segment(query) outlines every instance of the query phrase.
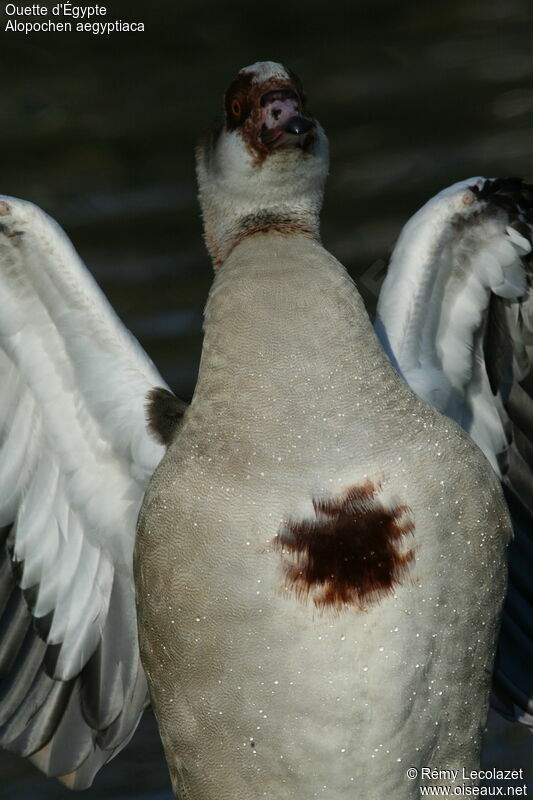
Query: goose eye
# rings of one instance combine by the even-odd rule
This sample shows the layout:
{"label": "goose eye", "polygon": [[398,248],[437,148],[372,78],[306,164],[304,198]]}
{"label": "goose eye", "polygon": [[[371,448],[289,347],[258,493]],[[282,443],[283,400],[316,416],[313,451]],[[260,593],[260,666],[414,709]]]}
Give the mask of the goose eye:
{"label": "goose eye", "polygon": [[235,99],[234,99],[231,104],[231,110],[233,115],[237,117],[240,115],[241,111],[241,105],[239,101]]}

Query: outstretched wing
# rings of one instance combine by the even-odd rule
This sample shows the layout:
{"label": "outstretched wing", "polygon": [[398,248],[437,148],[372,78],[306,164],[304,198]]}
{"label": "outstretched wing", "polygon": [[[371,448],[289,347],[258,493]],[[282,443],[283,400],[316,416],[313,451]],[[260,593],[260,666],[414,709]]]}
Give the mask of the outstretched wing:
{"label": "outstretched wing", "polygon": [[144,351],[122,325],[58,225],[32,204],[11,198],[0,198],[0,543],[0,746],[31,758],[42,770],[79,789],[90,784],[96,771],[128,742],[149,699],[138,652],[132,567],[136,519],[147,483],[163,453],[163,447],[147,434],[145,401],[149,390],[164,383]]}
{"label": "outstretched wing", "polygon": [[418,211],[404,227],[392,256],[378,302],[376,331],[391,359],[405,379],[422,398],[456,421],[473,437],[503,481],[516,535],[509,549],[509,591],[505,606],[494,680],[494,705],[506,716],[533,725],[533,630],[532,626],[533,576],[533,379],[530,355],[533,342],[533,302],[531,258],[533,189],[518,179],[493,179],[473,178],[445,189]]}

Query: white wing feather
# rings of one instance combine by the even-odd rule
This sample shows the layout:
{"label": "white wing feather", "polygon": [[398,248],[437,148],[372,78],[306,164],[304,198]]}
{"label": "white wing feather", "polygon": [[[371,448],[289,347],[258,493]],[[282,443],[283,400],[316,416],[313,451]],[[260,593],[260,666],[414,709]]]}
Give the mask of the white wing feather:
{"label": "white wing feather", "polygon": [[533,639],[530,622],[533,597],[533,376],[529,351],[533,330],[533,297],[529,259],[532,247],[532,189],[519,180],[473,178],[447,188],[421,208],[404,227],[394,251],[378,302],[376,330],[389,356],[412,389],[431,404],[460,424],[478,444],[503,482],[516,536],[509,548],[509,588],[504,610],[493,684],[493,704],[505,716],[533,726]]}
{"label": "white wing feather", "polygon": [[[0,525],[6,533],[11,557],[17,567],[18,581],[46,644],[41,647],[31,629],[17,642],[14,619],[23,619],[27,630],[29,616],[18,602],[14,618],[9,598],[3,607],[6,636],[0,642],[0,660],[7,664],[0,687],[0,742],[7,747],[31,756],[45,771],[57,774],[73,773],[65,781],[78,787],[91,782],[94,771],[128,741],[148,700],[137,648],[132,563],[136,519],[145,488],[165,449],[147,434],[145,403],[149,390],[165,384],[145,353],[123,326],[58,225],[33,204],[10,198],[0,199]],[[15,702],[8,665],[18,662],[19,674],[27,676],[26,693]],[[5,570],[4,595],[18,591]],[[58,705],[61,685],[70,687],[68,702]],[[78,743],[66,751],[60,743],[72,736]],[[51,732],[45,718],[58,717]]]}
{"label": "white wing feather", "polygon": [[[491,294],[508,301],[505,312],[511,322],[528,292],[528,278],[523,259],[531,250],[531,243],[510,225],[507,212],[483,195],[484,187],[491,182],[481,178],[472,178],[445,189],[423,206],[404,227],[394,250],[378,302],[376,330],[387,352],[411,387],[424,399],[462,425],[482,449],[496,472],[501,475],[500,463],[509,446],[508,419],[500,394],[492,391],[484,359],[483,336]],[[513,381],[523,378],[517,362],[508,366],[515,371]],[[516,342],[521,351],[525,342]]]}

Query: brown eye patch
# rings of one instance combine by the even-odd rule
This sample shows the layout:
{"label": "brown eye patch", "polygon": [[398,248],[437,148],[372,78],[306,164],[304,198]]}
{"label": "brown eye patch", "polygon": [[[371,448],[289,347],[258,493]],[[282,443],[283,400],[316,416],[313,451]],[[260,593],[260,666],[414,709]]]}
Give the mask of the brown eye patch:
{"label": "brown eye patch", "polygon": [[225,106],[226,126],[228,130],[233,130],[241,125],[248,116],[251,109],[250,97],[252,86],[252,74],[239,74],[226,91],[225,100]]}

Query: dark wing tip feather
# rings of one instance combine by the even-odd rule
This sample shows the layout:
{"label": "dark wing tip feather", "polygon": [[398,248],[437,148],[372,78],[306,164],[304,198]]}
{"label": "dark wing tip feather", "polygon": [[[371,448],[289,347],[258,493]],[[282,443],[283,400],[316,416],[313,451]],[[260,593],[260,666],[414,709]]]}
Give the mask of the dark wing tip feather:
{"label": "dark wing tip feather", "polygon": [[20,592],[12,592],[0,619],[0,679],[4,678],[10,671],[24,640],[28,628],[31,624],[31,615]]}
{"label": "dark wing tip feather", "polygon": [[533,185],[529,184],[520,177],[501,177],[492,179],[485,179],[481,187],[474,185],[470,187],[471,191],[480,199],[485,199],[490,200],[497,196],[510,198],[518,205],[526,209],[531,208],[533,201]]}
{"label": "dark wing tip feather", "polygon": [[19,586],[22,580],[24,562],[18,561],[14,558],[14,552],[12,548],[11,544],[8,544],[8,552],[10,557],[11,565],[11,570],[15,581]]}
{"label": "dark wing tip feather", "polygon": [[513,345],[505,314],[505,301],[491,292],[489,302],[483,342],[483,349],[485,366],[492,393],[496,396],[501,389],[506,377],[505,373],[512,358],[512,352]]}
{"label": "dark wing tip feather", "polygon": [[34,605],[38,588],[23,590],[16,583],[22,572],[22,563],[12,563],[13,552],[8,528],[0,529],[0,747],[32,759],[47,775],[66,776],[65,782],[75,788],[85,788],[90,785],[99,768],[121,750],[133,733],[142,712],[148,701],[145,681],[139,662],[127,666],[120,663],[122,657],[126,658],[130,641],[136,641],[135,618],[126,613],[129,607],[129,595],[121,598],[122,584],[114,587],[114,601],[109,612],[102,640],[79,674],[71,680],[59,680],[54,675],[62,644],[46,643],[53,613],[32,620],[31,609]]}
{"label": "dark wing tip feather", "polygon": [[[473,185],[469,187],[478,200],[486,202],[489,208],[505,213],[507,225],[513,228],[531,244],[533,244],[533,186],[516,177],[485,179],[481,186]],[[513,358],[513,343],[506,316],[506,301],[491,292],[483,342],[484,359],[491,389],[494,395],[503,390],[505,382],[510,382],[506,389],[510,390],[513,382],[512,374],[506,375]],[[529,267],[530,254],[524,254],[522,258],[529,281],[530,280]]]}
{"label": "dark wing tip feather", "polygon": [[531,620],[531,608],[533,601],[533,591],[531,585],[531,574],[533,566],[533,516],[514,490],[504,484],[503,489],[511,513],[515,535],[509,546],[509,590],[503,609],[502,624],[495,665],[493,687],[493,706],[505,717],[513,721],[518,720],[529,726],[533,726],[533,674],[531,670],[533,659],[533,632]]}
{"label": "dark wing tip feather", "polygon": [[157,387],[148,392],[146,403],[148,428],[154,439],[160,444],[167,446],[170,444],[186,410],[187,406],[184,402],[178,399],[173,393],[166,389],[161,387]]}
{"label": "dark wing tip feather", "polygon": [[34,617],[33,624],[34,624],[34,628],[38,635],[43,641],[47,641],[49,636],[54,616],[54,612],[50,611],[49,613],[41,617]]}
{"label": "dark wing tip feather", "polygon": [[61,651],[61,644],[49,644],[48,643],[43,661],[45,672],[49,677],[54,678],[58,661]]}
{"label": "dark wing tip feather", "polygon": [[473,185],[469,187],[478,200],[483,200],[498,208],[502,209],[507,212],[509,219],[508,224],[515,229],[532,244],[533,206],[533,185],[518,177],[508,177],[506,178],[486,179],[481,186]]}

